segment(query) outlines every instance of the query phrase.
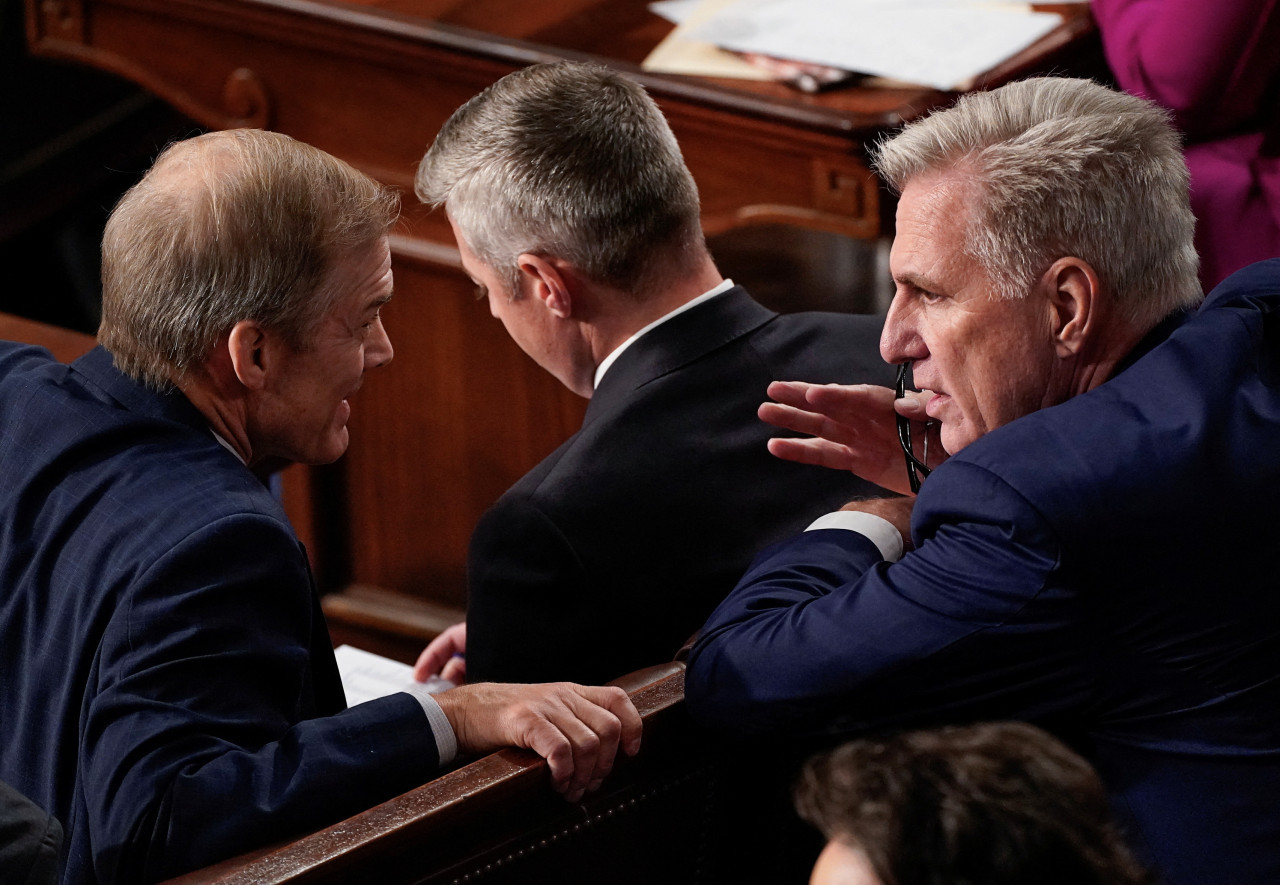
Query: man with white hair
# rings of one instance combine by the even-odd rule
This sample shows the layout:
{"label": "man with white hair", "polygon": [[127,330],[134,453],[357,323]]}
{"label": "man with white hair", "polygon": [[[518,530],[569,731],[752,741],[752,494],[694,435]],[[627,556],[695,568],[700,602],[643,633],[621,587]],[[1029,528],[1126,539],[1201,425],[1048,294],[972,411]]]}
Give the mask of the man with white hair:
{"label": "man with white hair", "polygon": [[777,384],[763,413],[777,424],[815,436],[771,443],[776,455],[858,472],[907,496],[853,504],[762,555],[704,628],[689,660],[686,697],[697,720],[738,731],[772,733],[841,732],[986,719],[1022,719],[1043,725],[1081,749],[1099,771],[1133,846],[1171,884],[1276,882],[1280,871],[1280,608],[1272,533],[1280,471],[1280,260],[1260,263],[1230,278],[1200,305],[1185,164],[1164,112],[1147,102],[1083,80],[1045,78],[965,96],[955,106],[913,124],[877,149],[877,168],[901,196],[890,268],[897,287],[880,343],[884,359],[911,368],[922,393]]}

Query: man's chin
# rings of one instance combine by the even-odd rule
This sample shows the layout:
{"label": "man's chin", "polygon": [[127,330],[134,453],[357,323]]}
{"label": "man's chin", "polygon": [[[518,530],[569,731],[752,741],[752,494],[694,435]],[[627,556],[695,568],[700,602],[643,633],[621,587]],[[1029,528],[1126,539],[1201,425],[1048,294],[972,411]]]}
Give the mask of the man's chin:
{"label": "man's chin", "polygon": [[313,464],[318,465],[333,463],[343,456],[349,447],[349,432],[344,424],[324,451]]}
{"label": "man's chin", "polygon": [[943,422],[939,431],[939,440],[946,453],[953,455],[974,441],[977,437],[971,433],[965,423]]}
{"label": "man's chin", "polygon": [[349,445],[349,434],[346,427],[342,426],[339,430],[334,433],[320,445],[315,447],[309,451],[296,453],[287,463],[298,463],[310,466],[320,466],[333,463],[344,455]]}

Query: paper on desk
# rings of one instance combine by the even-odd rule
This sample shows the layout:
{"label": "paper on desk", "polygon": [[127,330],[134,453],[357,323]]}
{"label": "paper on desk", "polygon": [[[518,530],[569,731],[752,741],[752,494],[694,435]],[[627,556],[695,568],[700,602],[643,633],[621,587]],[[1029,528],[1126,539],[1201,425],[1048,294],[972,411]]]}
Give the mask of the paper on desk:
{"label": "paper on desk", "polygon": [[712,44],[688,39],[688,32],[728,6],[736,0],[666,0],[666,2],[650,4],[657,14],[677,22],[677,27],[643,60],[641,67],[646,70],[714,77],[728,77],[740,79],[765,80],[773,79],[771,74]]}
{"label": "paper on desk", "polygon": [[684,23],[687,19],[701,4],[703,0],[657,0],[648,4],[648,8],[654,13],[677,25]]}
{"label": "paper on desk", "polygon": [[[648,4],[650,11],[677,25],[684,24],[695,11],[703,4],[704,0],[656,0]],[[1017,7],[1028,11],[1032,4],[1027,0],[958,0],[965,4],[988,4],[998,7]],[[1070,3],[1087,3],[1091,0],[1053,0],[1053,2]]]}
{"label": "paper on desk", "polygon": [[455,687],[453,683],[437,676],[430,679],[425,683],[417,683],[413,678],[411,666],[349,645],[342,645],[335,649],[340,676],[349,706],[403,691],[415,686],[418,691],[425,690],[429,693],[436,693]]}
{"label": "paper on desk", "polygon": [[1057,15],[955,0],[736,0],[697,26],[689,26],[686,37],[737,51],[752,52],[814,63],[951,90],[965,88],[974,78],[1021,51],[1061,22]]}

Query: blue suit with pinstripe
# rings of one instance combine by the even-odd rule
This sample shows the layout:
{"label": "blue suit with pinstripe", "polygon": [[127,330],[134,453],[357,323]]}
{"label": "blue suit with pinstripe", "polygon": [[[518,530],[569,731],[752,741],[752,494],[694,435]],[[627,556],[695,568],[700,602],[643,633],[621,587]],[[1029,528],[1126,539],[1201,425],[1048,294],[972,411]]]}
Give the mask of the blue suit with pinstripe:
{"label": "blue suit with pinstripe", "polygon": [[214,437],[202,417],[180,393],[156,394],[119,373],[101,347],[67,367],[39,348],[0,342],[0,777],[64,823],[64,883],[141,882],[167,877],[342,818],[421,782],[436,768],[436,747],[422,706],[404,693],[347,709],[304,550],[269,490]]}

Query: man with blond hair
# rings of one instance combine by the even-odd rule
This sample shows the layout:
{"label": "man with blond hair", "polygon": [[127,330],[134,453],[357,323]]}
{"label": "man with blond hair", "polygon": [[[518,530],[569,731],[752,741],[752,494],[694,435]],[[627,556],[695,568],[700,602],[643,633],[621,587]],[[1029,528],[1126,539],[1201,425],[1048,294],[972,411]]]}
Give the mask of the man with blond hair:
{"label": "man with blond hair", "polygon": [[113,211],[104,236],[101,346],[68,367],[38,348],[0,342],[0,660],[0,777],[61,821],[66,834],[63,883],[156,881],[336,821],[419,784],[455,756],[515,744],[547,756],[555,786],[575,800],[607,774],[619,746],[633,754],[639,743],[639,717],[621,689],[572,686],[463,686],[435,696],[403,692],[348,708],[304,550],[263,480],[284,463],[323,464],[344,454],[352,400],[369,370],[386,364],[394,355],[378,311],[393,296],[388,231],[399,213],[395,194],[325,153],[276,133],[242,130],[207,135],[171,146]]}

